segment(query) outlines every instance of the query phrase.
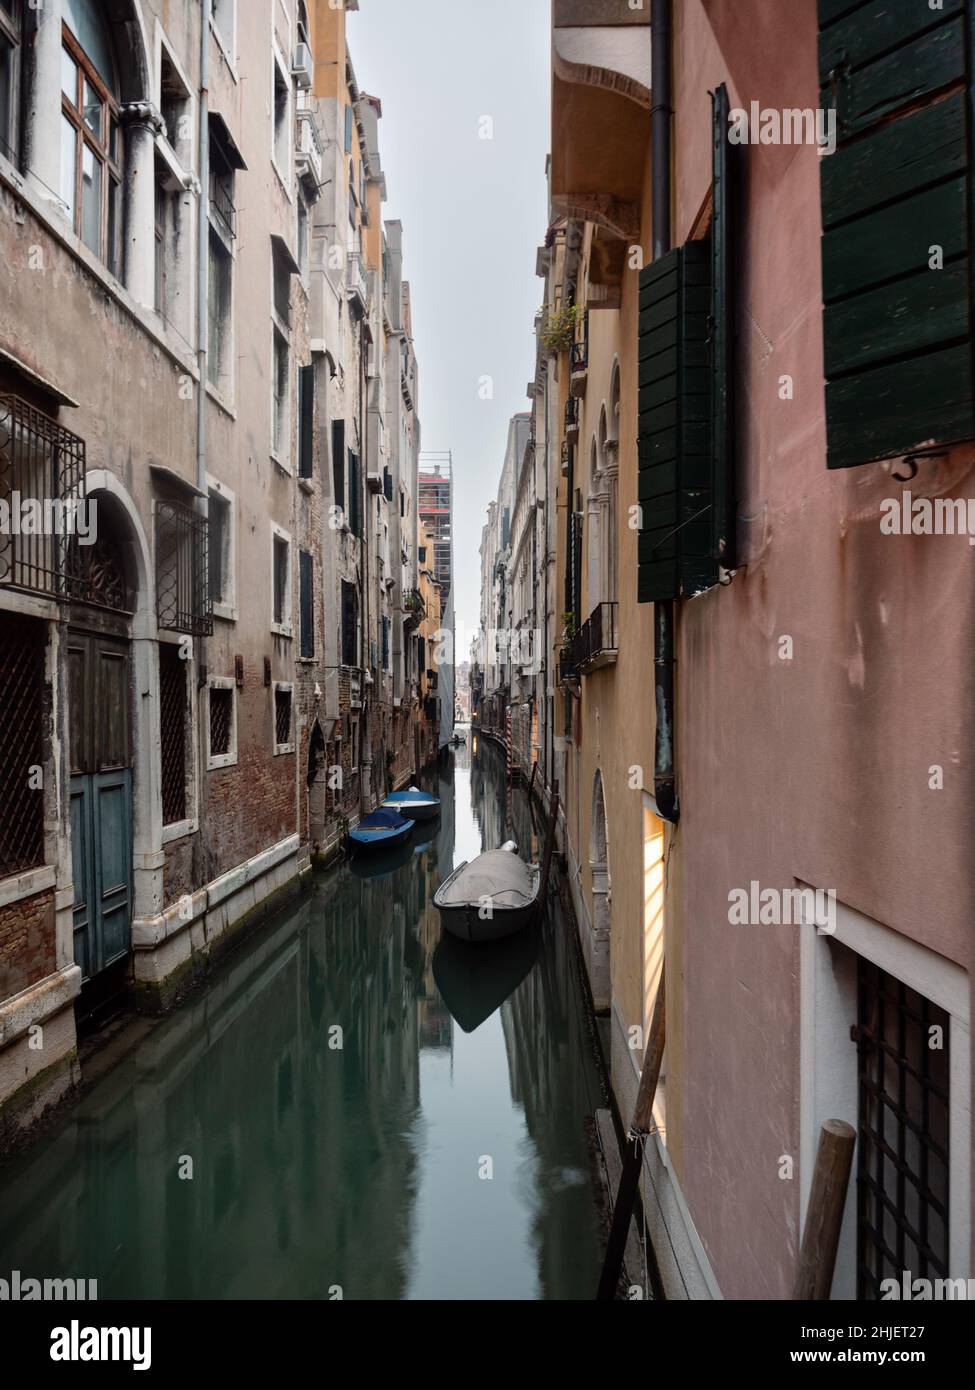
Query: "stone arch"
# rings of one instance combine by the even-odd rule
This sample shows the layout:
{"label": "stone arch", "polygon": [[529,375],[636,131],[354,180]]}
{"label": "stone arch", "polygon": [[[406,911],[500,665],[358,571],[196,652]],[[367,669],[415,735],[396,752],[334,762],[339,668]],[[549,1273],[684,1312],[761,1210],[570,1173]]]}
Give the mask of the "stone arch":
{"label": "stone arch", "polygon": [[593,780],[590,817],[589,860],[592,894],[592,911],[591,976],[594,999],[597,1009],[609,1008],[611,993],[610,955],[611,951],[611,882],[608,828],[602,774],[597,767]]}
{"label": "stone arch", "polygon": [[607,423],[608,428],[607,439],[607,447],[618,449],[619,435],[620,413],[621,373],[619,358],[614,355],[611,370],[609,404]]}

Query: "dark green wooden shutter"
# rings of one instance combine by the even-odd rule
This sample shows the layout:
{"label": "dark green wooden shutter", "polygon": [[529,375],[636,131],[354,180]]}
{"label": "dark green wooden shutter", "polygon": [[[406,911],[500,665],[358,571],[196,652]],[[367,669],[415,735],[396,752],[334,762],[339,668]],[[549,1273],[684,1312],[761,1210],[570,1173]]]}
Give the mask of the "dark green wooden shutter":
{"label": "dark green wooden shutter", "polygon": [[345,506],[345,420],[334,420],[332,427],[333,475],[334,504],[344,510]]}
{"label": "dark green wooden shutter", "polygon": [[307,365],[299,368],[299,477],[307,479],[312,477],[313,471],[314,394],[315,370],[314,365]]}
{"label": "dark green wooden shutter", "polygon": [[638,597],[641,602],[672,599],[712,586],[717,580],[717,563],[712,557],[710,388],[709,317],[710,307],[710,248],[707,242],[693,242],[671,251],[640,273],[638,495],[643,523],[638,542]]}
{"label": "dark green wooden shutter", "polygon": [[314,656],[314,611],[313,566],[311,553],[301,551],[299,557],[300,601],[300,653],[303,658],[310,658]]}
{"label": "dark green wooden shutter", "polygon": [[361,514],[362,506],[359,456],[349,448],[348,454],[349,512],[349,523],[353,535],[360,538],[362,534]]}
{"label": "dark green wooden shutter", "polygon": [[[933,443],[942,445],[974,437],[971,301],[970,66],[967,56],[965,0],[944,0],[942,10],[904,0],[819,0],[819,72],[822,107],[837,109],[838,151],[821,159],[822,253],[828,467],[839,468],[896,457]],[[932,246],[943,247],[943,269],[929,268]]]}
{"label": "dark green wooden shutter", "polygon": [[[707,559],[717,561],[726,568],[733,568],[735,544],[735,478],[733,365],[736,333],[736,324],[733,269],[736,263],[736,171],[742,147],[729,143],[729,102],[727,89],[723,83],[714,92],[712,114],[712,152],[711,303],[710,344],[711,366],[711,407],[712,497],[709,517],[710,544]],[[709,587],[717,578],[712,566],[706,565],[698,576],[685,572],[684,587]]]}

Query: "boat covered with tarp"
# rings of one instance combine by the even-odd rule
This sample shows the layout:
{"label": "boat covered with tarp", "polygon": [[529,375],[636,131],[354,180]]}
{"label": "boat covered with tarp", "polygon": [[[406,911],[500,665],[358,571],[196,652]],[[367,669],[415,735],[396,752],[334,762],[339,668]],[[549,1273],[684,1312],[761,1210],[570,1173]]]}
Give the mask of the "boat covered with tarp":
{"label": "boat covered with tarp", "polygon": [[510,841],[499,849],[484,852],[471,861],[460,864],[439,887],[433,898],[444,928],[458,939],[473,943],[498,940],[524,928],[532,921],[538,899],[540,875],[539,866],[529,865],[518,856],[516,842]]}

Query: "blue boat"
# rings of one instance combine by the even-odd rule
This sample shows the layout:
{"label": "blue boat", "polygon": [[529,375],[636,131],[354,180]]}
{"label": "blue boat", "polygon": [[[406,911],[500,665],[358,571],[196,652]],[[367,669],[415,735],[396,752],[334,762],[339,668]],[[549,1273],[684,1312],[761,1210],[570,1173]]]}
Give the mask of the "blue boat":
{"label": "blue boat", "polygon": [[441,803],[439,797],[412,786],[407,789],[392,793],[382,802],[382,809],[408,815],[415,820],[432,820],[440,813]]}
{"label": "blue boat", "polygon": [[355,829],[349,831],[348,838],[353,849],[387,849],[403,842],[408,838],[414,827],[414,821],[401,816],[394,811],[380,809],[370,813],[361,819]]}

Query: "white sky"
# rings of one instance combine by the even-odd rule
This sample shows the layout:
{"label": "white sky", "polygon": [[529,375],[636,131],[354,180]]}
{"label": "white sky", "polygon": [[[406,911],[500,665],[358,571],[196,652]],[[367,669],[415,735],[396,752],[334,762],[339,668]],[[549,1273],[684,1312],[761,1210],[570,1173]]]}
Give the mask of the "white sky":
{"label": "white sky", "polygon": [[[526,385],[534,373],[533,319],[543,297],[543,282],[535,276],[535,249],[543,240],[547,222],[545,163],[550,141],[550,0],[360,0],[360,11],[347,17],[350,51],[360,89],[381,99],[380,148],[388,195],[383,216],[404,224],[404,272],[411,284],[416,348],[420,375],[419,407],[423,451],[453,451],[455,475],[454,535],[458,660],[465,659],[479,614],[479,542],[487,504],[496,495],[510,416],[527,408]],[[479,121],[486,115],[493,120],[493,140],[479,139]],[[493,377],[493,400],[478,398],[482,376]]]}

